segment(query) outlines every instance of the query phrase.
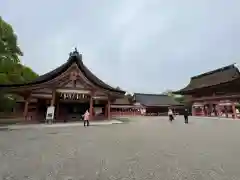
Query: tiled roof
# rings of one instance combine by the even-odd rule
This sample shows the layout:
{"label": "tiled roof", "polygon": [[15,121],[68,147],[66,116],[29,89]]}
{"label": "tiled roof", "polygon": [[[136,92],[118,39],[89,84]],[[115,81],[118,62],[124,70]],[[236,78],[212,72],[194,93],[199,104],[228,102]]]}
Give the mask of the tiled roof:
{"label": "tiled roof", "polygon": [[184,88],[178,91],[177,91],[173,93],[180,94],[184,94],[188,92],[193,91],[197,89],[201,89],[203,88],[215,86],[220,84],[224,84],[230,82],[231,82],[240,78],[240,73],[237,67],[233,64],[234,65],[225,66],[225,67],[214,70],[200,75],[192,77],[189,84]]}
{"label": "tiled roof", "polygon": [[134,100],[142,105],[149,106],[167,106],[178,105],[180,104],[176,101],[175,101],[173,97],[167,95],[159,94],[146,94],[140,93],[136,93],[132,96],[134,96]]}
{"label": "tiled roof", "polygon": [[54,78],[55,78],[64,72],[74,63],[76,63],[78,67],[88,80],[89,80],[94,84],[97,86],[102,88],[108,90],[121,93],[125,93],[125,91],[121,90],[122,89],[112,87],[105,83],[97,77],[83,64],[82,60],[82,56],[76,51],[72,53],[71,53],[69,58],[67,62],[63,64],[59,67],[45,74],[40,76],[31,82],[22,84],[16,84],[6,85],[4,84],[0,85],[0,87],[18,87],[23,86],[34,85],[46,82]]}
{"label": "tiled roof", "polygon": [[131,105],[131,103],[129,99],[127,98],[129,97],[124,96],[123,98],[119,98],[115,100],[112,104],[117,105]]}

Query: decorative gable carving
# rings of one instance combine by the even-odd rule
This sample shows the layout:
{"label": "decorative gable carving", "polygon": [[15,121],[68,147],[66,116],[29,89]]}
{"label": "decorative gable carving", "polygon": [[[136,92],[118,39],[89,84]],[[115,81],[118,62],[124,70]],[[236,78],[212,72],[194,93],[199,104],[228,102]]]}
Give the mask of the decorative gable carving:
{"label": "decorative gable carving", "polygon": [[67,77],[69,78],[63,78],[62,82],[60,83],[59,83],[58,87],[72,88],[85,89],[90,89],[91,86],[78,77],[76,76],[70,76],[73,74],[69,74],[71,75]]}
{"label": "decorative gable carving", "polygon": [[89,86],[83,83],[78,80],[76,80],[76,88],[87,88]]}
{"label": "decorative gable carving", "polygon": [[95,85],[90,81],[84,75],[78,67],[77,64],[72,64],[71,67],[70,67],[62,74],[58,78],[55,82],[55,85],[60,88],[68,88],[87,89],[96,89]]}
{"label": "decorative gable carving", "polygon": [[70,75],[69,79],[73,81],[78,79],[79,75],[80,74],[76,71],[72,71],[71,73],[70,71]]}
{"label": "decorative gable carving", "polygon": [[[76,80],[78,83],[76,85],[80,86],[81,85],[85,87],[94,87],[93,83],[92,85],[92,82],[89,81],[89,79],[87,79],[81,71],[76,64],[74,64],[69,68],[70,70],[70,79],[72,80]],[[79,84],[79,82],[80,82],[82,83]]]}
{"label": "decorative gable carving", "polygon": [[63,87],[73,88],[74,86],[74,82],[70,80],[70,81],[63,85]]}

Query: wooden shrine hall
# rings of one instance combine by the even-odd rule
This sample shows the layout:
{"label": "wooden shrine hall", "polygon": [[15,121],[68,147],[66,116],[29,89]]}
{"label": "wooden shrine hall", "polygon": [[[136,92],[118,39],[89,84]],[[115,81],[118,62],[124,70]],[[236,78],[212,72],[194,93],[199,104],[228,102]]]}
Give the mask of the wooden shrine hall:
{"label": "wooden shrine hall", "polygon": [[240,73],[238,69],[235,64],[227,66],[208,72],[192,77],[189,84],[184,88],[173,93],[178,94],[185,95],[188,100],[192,103],[192,115],[201,116],[213,116],[224,117],[239,118],[239,111],[237,107],[239,105],[240,95],[240,91],[238,88],[240,85]]}
{"label": "wooden shrine hall", "polygon": [[22,84],[4,85],[0,85],[0,89],[6,92],[19,95],[23,98],[23,103],[19,103],[18,111],[22,113],[24,117],[27,121],[34,121],[41,122],[45,120],[47,108],[50,106],[55,107],[54,116],[55,121],[59,122],[64,121],[79,120],[84,112],[88,109],[90,113],[90,117],[92,120],[97,119],[110,119],[111,103],[113,103],[116,99],[124,97],[125,92],[119,88],[112,87],[102,81],[98,78],[83,64],[82,55],[75,51],[71,53],[66,63],[55,69],[39,77],[33,81],[28,83]]}
{"label": "wooden shrine hall", "polygon": [[171,108],[172,108],[174,112],[180,114],[181,109],[185,108],[184,107],[183,105],[176,101],[173,97],[163,94],[154,94],[138,93],[134,93],[133,98],[135,104],[141,107],[141,111],[142,115],[153,116],[164,116],[168,114],[168,109]]}

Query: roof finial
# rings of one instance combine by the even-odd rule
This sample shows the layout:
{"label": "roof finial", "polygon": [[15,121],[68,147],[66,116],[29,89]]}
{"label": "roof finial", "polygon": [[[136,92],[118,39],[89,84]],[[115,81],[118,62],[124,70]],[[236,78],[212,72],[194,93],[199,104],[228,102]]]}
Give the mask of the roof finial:
{"label": "roof finial", "polygon": [[77,47],[75,47],[75,49],[74,53],[78,53]]}
{"label": "roof finial", "polygon": [[79,53],[76,47],[75,47],[74,51],[69,53],[69,56],[72,56],[79,55]]}

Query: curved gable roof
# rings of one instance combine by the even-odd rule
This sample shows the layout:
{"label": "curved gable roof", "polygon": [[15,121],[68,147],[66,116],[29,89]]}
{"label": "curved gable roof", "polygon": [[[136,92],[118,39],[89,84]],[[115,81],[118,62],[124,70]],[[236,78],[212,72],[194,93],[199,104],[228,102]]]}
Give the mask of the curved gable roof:
{"label": "curved gable roof", "polygon": [[199,89],[205,88],[227,83],[240,78],[240,73],[238,68],[233,64],[228,66],[227,66],[211,71],[205,73],[192,77],[189,84],[184,88],[178,91],[174,92],[174,93],[178,94],[182,94]]}
{"label": "curved gable roof", "polygon": [[82,56],[76,51],[72,53],[71,53],[69,58],[68,61],[57,68],[47,73],[40,76],[34,80],[28,83],[18,84],[9,84],[5,85],[5,84],[0,85],[0,87],[17,87],[24,86],[35,85],[43,83],[51,80],[55,78],[64,72],[74,63],[76,63],[81,72],[83,73],[85,77],[95,85],[99,87],[107,90],[125,94],[125,91],[121,90],[122,89],[112,87],[109,85],[105,83],[97,77],[83,64],[82,60]]}

